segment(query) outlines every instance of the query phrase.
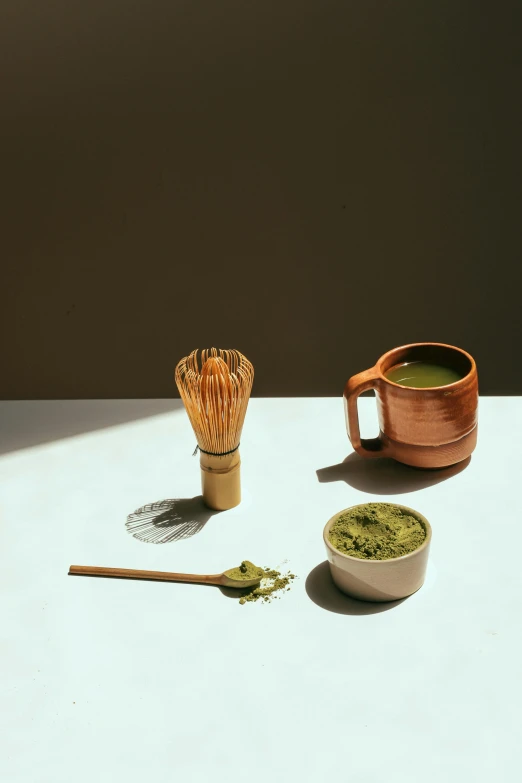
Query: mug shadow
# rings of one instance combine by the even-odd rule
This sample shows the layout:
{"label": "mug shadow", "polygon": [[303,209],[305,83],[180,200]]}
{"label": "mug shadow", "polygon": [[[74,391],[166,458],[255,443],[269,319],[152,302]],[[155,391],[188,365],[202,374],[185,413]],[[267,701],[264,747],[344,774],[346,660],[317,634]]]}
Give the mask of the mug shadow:
{"label": "mug shadow", "polygon": [[187,499],[168,499],[147,504],[128,515],[125,525],[128,533],[138,540],[146,543],[163,544],[190,538],[200,532],[211,517],[219,513],[209,508],[204,504],[202,495]]}
{"label": "mug shadow", "polygon": [[372,494],[400,494],[412,492],[432,486],[460,473],[470,464],[471,456],[461,462],[446,468],[434,469],[421,469],[408,466],[388,458],[374,459],[367,459],[354,452],[340,463],[316,470],[319,483],[327,483],[337,481],[343,481],[358,490]]}
{"label": "mug shadow", "polygon": [[328,562],[324,561],[310,572],[305,583],[305,588],[308,596],[317,606],[328,611],[339,614],[356,616],[376,614],[392,609],[408,599],[404,598],[395,601],[377,602],[369,602],[357,600],[346,595],[337,588],[332,579]]}

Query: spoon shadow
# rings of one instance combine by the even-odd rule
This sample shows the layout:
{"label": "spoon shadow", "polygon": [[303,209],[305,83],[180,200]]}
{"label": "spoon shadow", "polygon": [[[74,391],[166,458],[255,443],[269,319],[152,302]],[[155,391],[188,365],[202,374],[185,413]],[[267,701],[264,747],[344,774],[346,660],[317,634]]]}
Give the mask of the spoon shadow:
{"label": "spoon shadow", "polygon": [[221,586],[218,588],[224,597],[232,598],[237,600],[250,594],[259,586],[255,585],[249,588],[233,588]]}
{"label": "spoon shadow", "polygon": [[317,478],[320,483],[327,483],[337,481],[343,481],[356,489],[372,494],[388,495],[409,493],[435,485],[456,475],[466,469],[470,463],[471,457],[447,468],[433,469],[421,469],[408,466],[391,459],[367,459],[354,452],[338,464],[316,470]]}

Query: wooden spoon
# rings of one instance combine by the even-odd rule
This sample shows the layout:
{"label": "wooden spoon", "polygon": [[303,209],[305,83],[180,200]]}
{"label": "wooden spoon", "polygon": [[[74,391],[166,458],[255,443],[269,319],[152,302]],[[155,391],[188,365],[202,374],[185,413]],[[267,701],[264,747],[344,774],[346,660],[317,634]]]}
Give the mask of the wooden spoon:
{"label": "wooden spoon", "polygon": [[241,589],[252,587],[260,583],[262,577],[251,579],[234,579],[227,576],[227,572],[213,575],[204,575],[177,573],[157,571],[139,570],[90,566],[71,565],[69,569],[69,575],[98,576],[107,577],[151,580],[203,584],[214,585],[222,587]]}

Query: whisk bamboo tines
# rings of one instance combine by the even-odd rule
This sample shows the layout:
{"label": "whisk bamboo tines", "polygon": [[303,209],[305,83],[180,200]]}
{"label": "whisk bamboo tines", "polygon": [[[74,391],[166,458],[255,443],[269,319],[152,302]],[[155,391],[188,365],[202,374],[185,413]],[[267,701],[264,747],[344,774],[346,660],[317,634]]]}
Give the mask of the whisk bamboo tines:
{"label": "whisk bamboo tines", "polygon": [[239,445],[254,376],[253,366],[238,350],[203,349],[198,359],[198,348],[179,361],[175,371],[175,380],[195,434],[200,454],[200,463],[202,475],[202,492],[205,503],[213,509],[224,510],[239,505],[241,498]]}

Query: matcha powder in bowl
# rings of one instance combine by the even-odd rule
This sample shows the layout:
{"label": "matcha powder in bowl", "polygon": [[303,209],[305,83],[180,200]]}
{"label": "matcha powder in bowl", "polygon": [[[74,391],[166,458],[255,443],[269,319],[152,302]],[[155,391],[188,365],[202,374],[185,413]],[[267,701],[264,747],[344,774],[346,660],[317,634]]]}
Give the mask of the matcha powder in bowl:
{"label": "matcha powder in bowl", "polygon": [[386,503],[367,503],[349,509],[338,517],[328,532],[328,538],[333,547],[341,553],[358,559],[383,560],[401,557],[410,553],[421,547],[426,538],[426,529],[418,519],[395,505]]}

